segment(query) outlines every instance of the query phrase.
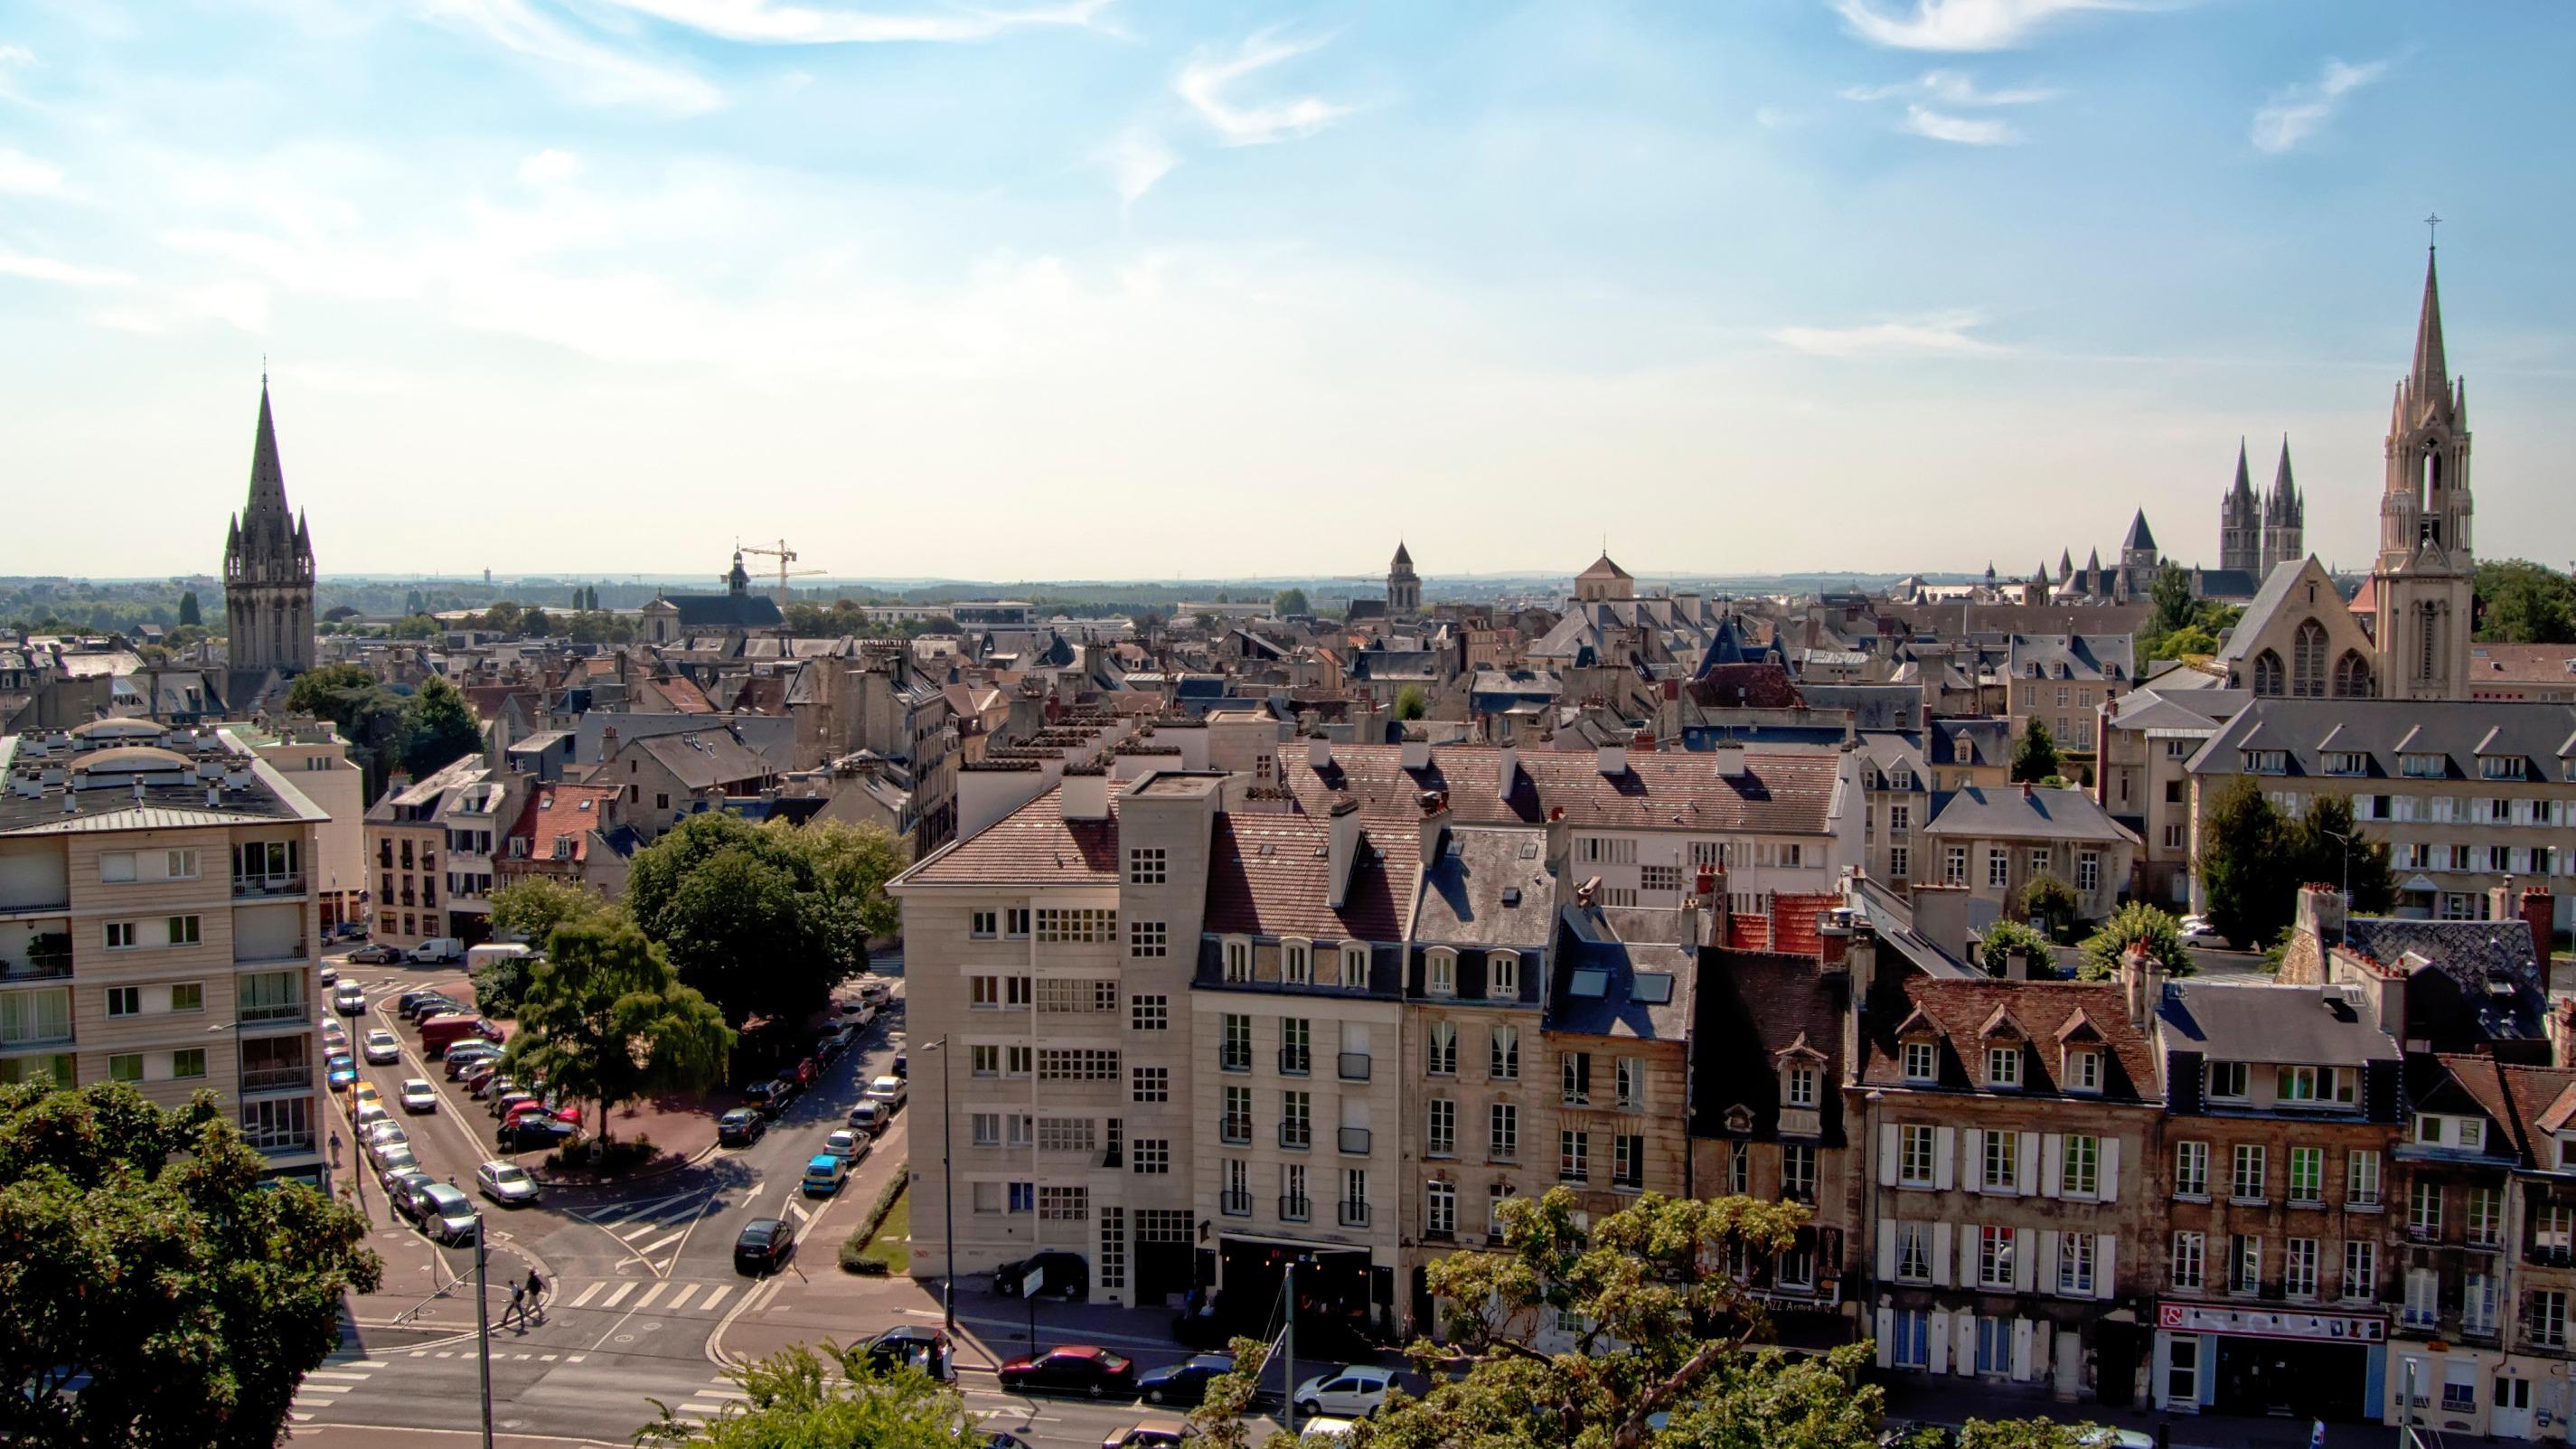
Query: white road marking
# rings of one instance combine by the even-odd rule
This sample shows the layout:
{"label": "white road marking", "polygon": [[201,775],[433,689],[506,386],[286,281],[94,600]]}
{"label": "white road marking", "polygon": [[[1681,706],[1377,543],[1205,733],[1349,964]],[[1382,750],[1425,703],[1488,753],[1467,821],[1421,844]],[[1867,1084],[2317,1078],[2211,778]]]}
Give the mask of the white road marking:
{"label": "white road marking", "polygon": [[690,1300],[703,1285],[692,1282],[683,1286],[670,1305],[670,1310],[676,1312],[686,1307]]}
{"label": "white road marking", "polygon": [[305,1393],[344,1394],[349,1392],[356,1386],[352,1384],[323,1384],[307,1382],[299,1387],[296,1397],[301,1398]]}
{"label": "white road marking", "polygon": [[316,1380],[328,1380],[332,1381],[345,1380],[354,1382],[363,1381],[371,1375],[367,1373],[339,1372],[325,1369],[316,1369],[306,1375],[305,1382]]}
{"label": "white road marking", "polygon": [[679,1242],[687,1235],[684,1228],[637,1251],[647,1255],[657,1254]]}
{"label": "white road marking", "polygon": [[338,1367],[377,1369],[390,1366],[387,1361],[367,1360],[340,1360]]}
{"label": "white road marking", "polygon": [[634,1292],[639,1280],[626,1280],[619,1285],[615,1292],[603,1302],[602,1308],[615,1308]]}
{"label": "white road marking", "polygon": [[630,1231],[617,1234],[621,1241],[630,1243],[655,1231],[657,1225],[648,1221]]}
{"label": "white road marking", "polygon": [[712,1310],[733,1291],[735,1284],[718,1284],[712,1288],[698,1306],[703,1309]]}
{"label": "white road marking", "polygon": [[576,1309],[585,1306],[607,1286],[607,1280],[597,1280],[586,1286],[570,1306]]}
{"label": "white road marking", "polygon": [[667,1280],[661,1280],[653,1283],[637,1301],[635,1307],[639,1312],[651,1306],[669,1286]]}

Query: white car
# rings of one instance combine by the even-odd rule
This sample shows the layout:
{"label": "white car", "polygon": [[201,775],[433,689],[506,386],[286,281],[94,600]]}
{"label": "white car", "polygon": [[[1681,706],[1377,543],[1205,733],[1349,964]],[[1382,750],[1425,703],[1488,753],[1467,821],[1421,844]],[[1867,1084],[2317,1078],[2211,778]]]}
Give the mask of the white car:
{"label": "white car", "polygon": [[1351,1418],[1368,1417],[1384,1404],[1392,1382],[1391,1370],[1361,1364],[1310,1378],[1300,1385],[1292,1399],[1299,1413],[1308,1417],[1324,1414]]}
{"label": "white car", "polygon": [[370,1125],[363,1136],[368,1153],[381,1164],[387,1155],[396,1150],[409,1150],[409,1135],[399,1124],[390,1120]]}
{"label": "white car", "polygon": [[863,1094],[865,1100],[881,1103],[888,1111],[898,1108],[906,1101],[907,1085],[903,1078],[891,1075],[883,1075],[873,1079]]}
{"label": "white car", "polygon": [[537,1202],[540,1191],[538,1182],[516,1163],[496,1160],[482,1163],[476,1173],[478,1190],[485,1196],[504,1205],[514,1205]]}
{"label": "white car", "polygon": [[2227,943],[2219,932],[2205,920],[2196,916],[2186,916],[2177,922],[2177,932],[2185,945],[2222,947]]}
{"label": "white car", "polygon": [[383,1028],[375,1028],[368,1031],[363,1039],[362,1050],[365,1060],[372,1064],[388,1064],[400,1061],[401,1043],[393,1033]]}
{"label": "white car", "polygon": [[353,1114],[354,1125],[362,1129],[374,1123],[387,1121],[392,1117],[379,1100],[360,1100]]}
{"label": "white car", "polygon": [[1350,1439],[1357,1427],[1357,1420],[1328,1416],[1317,1416],[1299,1424],[1299,1439],[1314,1439],[1330,1444],[1339,1444]]}
{"label": "white car", "polygon": [[336,967],[325,965],[319,969],[318,980],[320,985],[326,987],[335,986],[338,980],[338,972]]}
{"label": "white car", "polygon": [[871,1147],[871,1136],[867,1131],[846,1128],[833,1131],[827,1138],[822,1152],[855,1163],[865,1158]]}
{"label": "white car", "polygon": [[415,1078],[404,1081],[399,1094],[402,1107],[406,1112],[418,1114],[435,1112],[438,1104],[438,1095],[433,1084],[426,1079]]}

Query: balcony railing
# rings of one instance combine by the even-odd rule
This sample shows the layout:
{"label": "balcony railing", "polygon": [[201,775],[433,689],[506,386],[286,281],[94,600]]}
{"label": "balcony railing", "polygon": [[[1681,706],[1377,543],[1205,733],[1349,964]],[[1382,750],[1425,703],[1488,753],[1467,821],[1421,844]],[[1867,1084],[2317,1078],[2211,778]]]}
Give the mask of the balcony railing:
{"label": "balcony railing", "polygon": [[1282,1221],[1303,1222],[1309,1220],[1311,1213],[1311,1199],[1302,1196],[1282,1195],[1278,1200],[1278,1214]]}
{"label": "balcony railing", "polygon": [[1365,1228],[1370,1225],[1371,1215],[1370,1205],[1363,1201],[1345,1201],[1338,1204],[1338,1221],[1340,1226],[1348,1228]]}
{"label": "balcony railing", "polygon": [[246,1069],[241,1073],[241,1090],[245,1092],[257,1092],[309,1087],[312,1081],[312,1067],[308,1065]]}
{"label": "balcony railing", "polygon": [[238,1012],[238,1019],[245,1024],[256,1024],[305,1020],[311,1009],[302,1000],[290,1003],[241,1007]]}
{"label": "balcony railing", "polygon": [[1431,1224],[1424,1229],[1423,1237],[1428,1241],[1448,1242],[1454,1241],[1456,1236],[1454,1227]]}
{"label": "balcony railing", "polygon": [[1310,1074],[1312,1053],[1309,1047],[1281,1047],[1278,1058],[1279,1063],[1278,1070],[1282,1075],[1303,1076]]}
{"label": "balcony railing", "polygon": [[62,899],[26,900],[0,899],[0,916],[27,915],[62,915],[68,913],[69,903],[67,895]]}
{"label": "balcony railing", "polygon": [[315,1138],[310,1129],[300,1131],[245,1134],[248,1144],[261,1153],[272,1156],[313,1151]]}
{"label": "balcony railing", "polygon": [[272,944],[264,944],[236,941],[233,959],[236,966],[302,961],[311,959],[310,942],[300,938],[292,942]]}
{"label": "balcony railing", "polygon": [[1220,1070],[1228,1072],[1247,1072],[1251,1071],[1252,1057],[1249,1047],[1237,1048],[1228,1044],[1220,1049]]}
{"label": "balcony railing", "polygon": [[1237,1116],[1221,1117],[1220,1128],[1220,1141],[1233,1145],[1248,1145],[1251,1140],[1251,1125],[1249,1117]]}
{"label": "balcony railing", "polygon": [[235,899],[252,899],[300,895],[307,892],[307,879],[299,874],[290,875],[234,876],[232,880],[232,894]]}
{"label": "balcony railing", "polygon": [[1223,1215],[1241,1217],[1250,1215],[1252,1210],[1252,1194],[1247,1190],[1232,1190],[1219,1193],[1219,1209]]}
{"label": "balcony railing", "polygon": [[2400,1309],[2399,1320],[2401,1327],[2421,1329],[2431,1329],[2438,1326],[2439,1315],[2437,1310],[2412,1306],[2407,1306]]}
{"label": "balcony railing", "polygon": [[31,956],[25,961],[0,961],[0,981],[13,982],[64,979],[73,975],[73,959],[68,953],[54,953],[41,956]]}
{"label": "balcony railing", "polygon": [[1311,1125],[1303,1121],[1283,1121],[1278,1128],[1278,1144],[1283,1148],[1303,1150],[1311,1147]]}
{"label": "balcony railing", "polygon": [[1367,1155],[1371,1149],[1371,1134],[1369,1128],[1344,1126],[1338,1130],[1338,1147],[1340,1152],[1351,1155]]}
{"label": "balcony railing", "polygon": [[1364,1052],[1340,1052],[1339,1057],[1339,1079],[1346,1081],[1369,1081],[1371,1074],[1371,1059],[1369,1054]]}

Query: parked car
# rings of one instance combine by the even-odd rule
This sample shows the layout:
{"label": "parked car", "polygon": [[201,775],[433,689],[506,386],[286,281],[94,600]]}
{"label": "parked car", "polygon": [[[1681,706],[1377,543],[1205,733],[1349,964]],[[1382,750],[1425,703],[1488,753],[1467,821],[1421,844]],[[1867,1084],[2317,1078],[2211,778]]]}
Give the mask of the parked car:
{"label": "parked car", "polygon": [[1299,1385],[1292,1399],[1298,1413],[1310,1417],[1325,1414],[1347,1417],[1366,1417],[1383,1406],[1392,1382],[1392,1370],[1368,1365],[1351,1365],[1330,1373],[1317,1375]]}
{"label": "parked car", "polygon": [[1202,1353],[1178,1363],[1146,1371],[1138,1381],[1140,1396],[1149,1404],[1194,1406],[1202,1401],[1209,1385],[1215,1378],[1234,1372],[1235,1361],[1230,1354]]}
{"label": "parked car", "polygon": [[423,1205],[417,1195],[420,1189],[436,1181],[425,1172],[415,1167],[398,1173],[387,1175],[381,1180],[389,1203],[395,1211],[408,1220],[417,1222],[423,1210]]}
{"label": "parked car", "polygon": [[439,964],[461,960],[466,952],[463,943],[458,938],[431,938],[412,948],[407,959],[416,964]]}
{"label": "parked car", "polygon": [[353,982],[335,988],[332,1000],[334,1010],[344,1016],[354,1016],[363,1013],[366,1007],[364,990]]}
{"label": "parked car", "polygon": [[2094,1426],[2078,1434],[2076,1442],[2088,1449],[2154,1449],[2155,1439],[2139,1430],[2102,1426]]}
{"label": "parked car", "polygon": [[521,1103],[534,1103],[538,1100],[535,1093],[522,1089],[515,1088],[494,1094],[490,1100],[490,1113],[505,1122],[515,1115],[515,1110]]}
{"label": "parked car", "polygon": [[767,1121],[757,1110],[747,1107],[739,1107],[723,1113],[718,1120],[719,1146],[747,1147],[757,1142],[766,1131]]}
{"label": "parked car", "polygon": [[1087,1262],[1078,1254],[1065,1250],[1044,1250],[1025,1258],[1006,1263],[994,1271],[994,1291],[1001,1296],[1018,1297],[1029,1273],[1036,1269],[1041,1275],[1041,1290],[1069,1300],[1083,1298],[1087,1293]]}
{"label": "parked car", "polygon": [[745,1089],[746,1103],[766,1117],[776,1118],[799,1093],[801,1089],[791,1076],[779,1076]]}
{"label": "parked car", "polygon": [[1178,1449],[1194,1437],[1194,1432],[1183,1420],[1167,1418],[1149,1418],[1129,1427],[1114,1431],[1102,1440],[1101,1449]]}
{"label": "parked car", "polygon": [[794,1234],[785,1222],[776,1218],[759,1218],[747,1223],[739,1235],[734,1250],[734,1259],[737,1270],[757,1276],[776,1271],[792,1256],[795,1244]]}
{"label": "parked car", "polygon": [[837,1030],[826,1030],[818,1035],[815,1042],[813,1060],[827,1065],[838,1058],[846,1044],[842,1033]]}
{"label": "parked car", "polygon": [[337,985],[339,980],[339,973],[336,967],[326,964],[320,968],[317,974],[318,983],[324,987],[333,987]]}
{"label": "parked car", "polygon": [[846,1119],[849,1127],[873,1137],[882,1133],[889,1124],[891,1114],[879,1103],[863,1100],[851,1107]]}
{"label": "parked car", "polygon": [[495,1071],[474,1084],[471,1090],[478,1099],[495,1100],[519,1088],[515,1079],[498,1071],[497,1066]]}
{"label": "parked car", "polygon": [[343,941],[364,941],[368,933],[367,926],[363,921],[343,921],[329,931],[329,939]]}
{"label": "parked car", "polygon": [[533,1114],[500,1125],[496,1130],[496,1144],[506,1151],[521,1152],[559,1149],[582,1135],[577,1124],[544,1114]]}
{"label": "parked car", "polygon": [[535,1203],[540,1197],[540,1187],[535,1179],[513,1161],[486,1161],[479,1166],[476,1174],[478,1191],[484,1196],[507,1206]]}
{"label": "parked car", "polygon": [[370,1153],[375,1163],[380,1182],[399,1172],[418,1169],[419,1164],[408,1142],[389,1145]]}
{"label": "parked car", "polygon": [[449,1013],[430,1017],[422,1021],[419,1026],[423,1050],[432,1053],[442,1053],[451,1046],[468,1039],[479,1039],[493,1043],[500,1043],[504,1037],[503,1030],[490,1020],[462,1013]]}
{"label": "parked car", "polygon": [[891,1075],[883,1075],[872,1080],[864,1094],[866,1099],[878,1102],[890,1111],[899,1110],[906,1100],[907,1086],[905,1079]]}
{"label": "parked car", "polygon": [[882,1010],[891,1000],[891,990],[889,984],[885,980],[872,978],[862,981],[858,989],[862,1002]]}
{"label": "parked car", "polygon": [[892,1064],[892,1076],[908,1079],[908,1048],[898,1050]]}
{"label": "parked car", "polygon": [[980,1429],[976,1431],[979,1441],[979,1449],[1035,1449],[1026,1439],[1009,1431],[992,1429]]}
{"label": "parked car", "polygon": [[801,1191],[808,1197],[830,1197],[837,1194],[848,1175],[849,1160],[834,1153],[822,1152],[810,1157],[801,1179]]}
{"label": "parked car", "polygon": [[460,1078],[468,1068],[479,1062],[496,1061],[502,1054],[501,1048],[489,1042],[474,1039],[456,1043],[449,1048],[442,1058],[446,1066],[446,1074],[451,1079]]}
{"label": "parked car", "polygon": [[346,1088],[355,1083],[358,1078],[354,1059],[345,1052],[328,1052],[325,1058],[325,1080],[328,1087],[334,1090]]}
{"label": "parked car", "polygon": [[1359,1422],[1349,1418],[1329,1416],[1317,1416],[1300,1423],[1299,1441],[1316,1440],[1328,1444],[1345,1443],[1353,1437]]}
{"label": "parked car", "polygon": [[351,951],[346,958],[349,963],[374,965],[392,963],[401,959],[403,953],[397,948],[387,944],[376,943],[361,946]]}
{"label": "parked car", "polygon": [[2228,944],[2227,939],[2204,919],[2198,916],[2185,916],[2178,921],[2176,927],[2177,933],[2184,945],[2218,948],[2225,948]]}
{"label": "parked car", "polygon": [[944,1330],[924,1325],[904,1324],[887,1329],[870,1340],[865,1347],[866,1362],[882,1371],[904,1366],[918,1367],[935,1380],[953,1384],[957,1377],[952,1342]]}
{"label": "parked car", "polygon": [[346,1050],[348,1042],[346,1027],[336,1018],[326,1016],[319,1022],[321,1033],[327,1045],[334,1049]]}
{"label": "parked car", "polygon": [[439,1100],[435,1087],[428,1079],[414,1078],[403,1081],[400,1091],[400,1104],[407,1113],[420,1114],[432,1113],[436,1110]]}
{"label": "parked car", "polygon": [[372,1064],[387,1064],[397,1062],[401,1054],[401,1044],[391,1031],[381,1028],[372,1028],[367,1031],[362,1043],[362,1050],[366,1061]]}
{"label": "parked car", "polygon": [[391,1151],[409,1149],[408,1133],[398,1124],[389,1120],[384,1122],[373,1124],[363,1137],[366,1152],[381,1165]]}
{"label": "parked car", "polygon": [[378,1099],[360,1099],[352,1110],[353,1125],[362,1128],[372,1123],[387,1120],[391,1115]]}
{"label": "parked car", "polygon": [[469,1199],[457,1189],[442,1183],[433,1182],[417,1189],[416,1196],[422,1204],[421,1230],[436,1241],[452,1245],[470,1243],[474,1239],[478,1216]]}
{"label": "parked car", "polygon": [[1004,1391],[1078,1393],[1094,1398],[1132,1396],[1137,1372],[1133,1360],[1096,1346],[1063,1346],[1038,1355],[1011,1360],[1002,1365],[996,1374]]}
{"label": "parked car", "polygon": [[581,1108],[574,1106],[553,1107],[541,1100],[518,1103],[503,1113],[503,1122],[511,1123],[534,1116],[545,1116],[577,1125],[582,1117]]}
{"label": "parked car", "polygon": [[872,1145],[869,1135],[861,1130],[845,1128],[836,1130],[827,1136],[823,1151],[843,1159],[854,1167],[866,1157]]}

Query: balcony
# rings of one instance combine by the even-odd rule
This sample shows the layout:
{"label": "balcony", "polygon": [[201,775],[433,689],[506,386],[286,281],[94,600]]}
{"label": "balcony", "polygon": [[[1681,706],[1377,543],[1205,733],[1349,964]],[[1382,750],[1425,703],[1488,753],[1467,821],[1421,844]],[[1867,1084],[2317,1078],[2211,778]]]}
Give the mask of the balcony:
{"label": "balcony", "polygon": [[240,1091],[250,1093],[308,1088],[312,1085],[312,1067],[308,1065],[278,1066],[243,1070]]}
{"label": "balcony", "polygon": [[273,899],[300,896],[307,893],[307,879],[300,874],[251,876],[239,875],[232,877],[231,893],[235,900]]}
{"label": "balcony", "polygon": [[1818,1138],[1822,1135],[1821,1111],[1813,1107],[1784,1107],[1779,1110],[1778,1133],[1784,1137]]}
{"label": "balcony", "polygon": [[276,1132],[247,1135],[248,1144],[263,1155],[272,1157],[310,1153],[314,1150],[315,1140],[310,1129],[298,1132]]}
{"label": "balcony", "polygon": [[1220,1048],[1220,1071],[1239,1073],[1247,1073],[1251,1070],[1252,1056],[1249,1046],[1238,1047],[1227,1045]]}
{"label": "balcony", "polygon": [[1239,1116],[1221,1117],[1220,1126],[1220,1141],[1230,1145],[1248,1145],[1251,1141],[1251,1126],[1249,1117]]}
{"label": "balcony", "polygon": [[29,956],[24,962],[0,960],[0,983],[12,984],[37,981],[67,979],[73,974],[73,960],[68,952]]}
{"label": "balcony", "polygon": [[1219,1210],[1223,1215],[1237,1217],[1250,1216],[1252,1209],[1252,1196],[1248,1190],[1232,1190],[1219,1193]]}
{"label": "balcony", "polygon": [[24,900],[12,899],[0,899],[0,919],[32,916],[37,917],[66,915],[69,909],[68,892],[60,899],[49,898]]}
{"label": "balcony", "polygon": [[1364,1156],[1369,1154],[1371,1147],[1371,1133],[1369,1128],[1344,1126],[1338,1129],[1338,1150],[1343,1154]]}
{"label": "balcony", "polygon": [[310,941],[300,938],[291,942],[267,943],[236,941],[232,961],[238,967],[306,962],[311,959]]}
{"label": "balcony", "polygon": [[1369,1204],[1363,1201],[1346,1201],[1338,1203],[1338,1224],[1346,1228],[1366,1228],[1370,1226],[1371,1212]]}
{"label": "balcony", "polygon": [[1338,1077],[1342,1081],[1364,1082],[1371,1079],[1371,1059],[1369,1054],[1362,1052],[1340,1052],[1339,1056]]}
{"label": "balcony", "polygon": [[1283,1076],[1308,1076],[1311,1071],[1311,1048],[1290,1046],[1280,1048],[1278,1056],[1278,1070]]}
{"label": "balcony", "polygon": [[1305,1222],[1311,1218],[1311,1200],[1303,1196],[1283,1195],[1278,1198],[1278,1215],[1282,1221],[1295,1222]]}
{"label": "balcony", "polygon": [[1283,1121],[1279,1126],[1278,1139],[1281,1148],[1296,1150],[1308,1150],[1311,1146],[1311,1125],[1304,1121]]}
{"label": "balcony", "polygon": [[2576,1267],[2576,1256],[2566,1244],[2547,1244],[2535,1243],[2526,1253],[2527,1261],[2536,1266],[2562,1268]]}

